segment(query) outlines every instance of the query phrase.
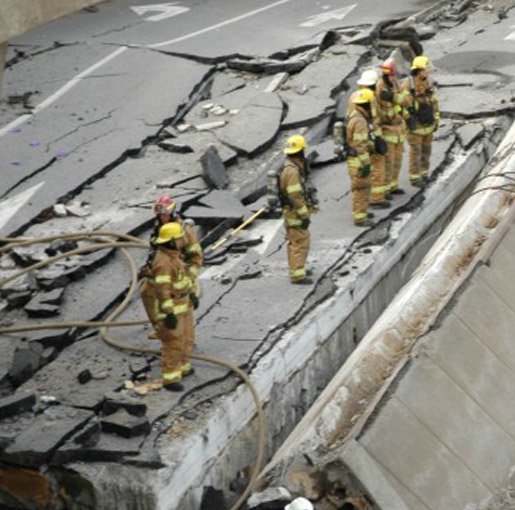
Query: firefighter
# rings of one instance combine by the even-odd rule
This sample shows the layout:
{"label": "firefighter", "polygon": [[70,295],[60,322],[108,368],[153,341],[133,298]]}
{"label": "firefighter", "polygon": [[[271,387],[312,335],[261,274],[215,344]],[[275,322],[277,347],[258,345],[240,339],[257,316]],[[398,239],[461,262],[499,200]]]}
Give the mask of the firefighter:
{"label": "firefighter", "polygon": [[279,177],[279,189],[280,197],[283,207],[283,214],[286,232],[289,272],[289,276],[292,283],[297,284],[310,283],[306,271],[306,264],[310,243],[310,236],[309,229],[311,212],[308,205],[307,182],[307,166],[305,158],[306,141],[302,135],[297,134],[288,138],[283,152],[288,156]]}
{"label": "firefighter", "polygon": [[370,105],[371,116],[370,121],[372,127],[371,132],[371,136],[374,142],[374,149],[371,153],[371,186],[369,204],[375,208],[388,208],[391,204],[387,200],[386,159],[387,146],[383,138],[383,134],[381,125],[380,104],[377,98],[376,92],[379,75],[375,69],[366,69],[362,74],[357,82],[359,88],[350,96],[347,111],[347,119],[355,106],[354,99],[361,89],[370,89],[374,94],[374,98]]}
{"label": "firefighter", "polygon": [[409,105],[408,109],[409,115],[407,122],[408,132],[408,143],[410,147],[409,162],[409,176],[411,184],[417,187],[423,187],[429,177],[430,162],[433,134],[439,126],[440,118],[439,103],[435,88],[428,75],[429,59],[425,56],[416,56],[412,62],[411,69],[411,75],[401,84],[401,90],[409,92]]}
{"label": "firefighter", "polygon": [[[140,287],[140,294],[147,314],[152,323],[152,314],[155,298],[154,283],[147,277],[155,254],[155,240],[158,236],[160,226],[173,221],[179,222],[183,226],[184,234],[184,240],[181,244],[181,255],[188,268],[188,275],[192,281],[193,291],[190,295],[190,308],[186,316],[186,346],[184,351],[183,368],[183,376],[191,374],[195,371],[190,362],[190,357],[195,341],[195,328],[194,309],[198,308],[199,303],[200,287],[198,281],[198,274],[203,262],[203,253],[193,226],[187,220],[183,220],[177,212],[176,204],[171,197],[164,195],[156,199],[154,205],[154,212],[156,216],[156,221],[150,241],[151,249],[146,264],[139,273],[142,280]],[[150,339],[156,339],[158,334],[154,331],[149,334]]]}
{"label": "firefighter", "polygon": [[182,225],[178,222],[169,222],[160,227],[158,236],[154,241],[156,248],[155,256],[151,266],[151,275],[154,283],[155,297],[153,316],[153,322],[156,326],[158,337],[162,343],[162,372],[163,388],[172,391],[182,391],[184,388],[182,384],[184,359],[186,344],[186,316],[190,307],[190,295],[192,291],[192,283],[188,275],[188,267],[182,259],[181,252],[184,248],[184,231]]}
{"label": "firefighter", "polygon": [[404,190],[400,188],[398,183],[404,149],[404,143],[406,136],[406,127],[403,112],[406,112],[410,103],[408,90],[401,91],[396,75],[396,64],[394,58],[388,58],[380,67],[382,75],[378,81],[376,92],[379,104],[380,121],[383,137],[387,145],[387,151],[385,159],[385,171],[387,194],[405,194]]}
{"label": "firefighter", "polygon": [[371,108],[375,98],[373,90],[368,89],[360,89],[353,96],[353,108],[347,120],[346,133],[346,138],[349,149],[347,161],[351,183],[352,197],[352,205],[354,224],[358,226],[372,226],[373,224],[368,218],[368,208],[370,192],[371,154],[374,147],[371,134]]}

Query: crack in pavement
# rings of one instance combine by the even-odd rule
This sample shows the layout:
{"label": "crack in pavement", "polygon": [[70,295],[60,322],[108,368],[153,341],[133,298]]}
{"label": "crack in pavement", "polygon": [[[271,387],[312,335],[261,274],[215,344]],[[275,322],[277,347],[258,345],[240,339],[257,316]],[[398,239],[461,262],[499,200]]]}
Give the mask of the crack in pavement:
{"label": "crack in pavement", "polygon": [[15,48],[16,56],[10,59],[5,62],[5,70],[19,63],[45,53],[65,47],[86,44],[82,42],[62,43],[55,41],[51,47],[45,48],[32,53],[27,54],[26,52],[16,50],[16,44],[11,46]]}
{"label": "crack in pavement", "polygon": [[53,140],[47,143],[46,152],[49,152],[51,145],[79,131],[81,128],[89,126],[103,121],[109,119],[112,115],[119,108],[114,108],[116,109],[111,110],[104,116],[89,122],[80,125],[72,130]]}
{"label": "crack in pavement", "polygon": [[145,21],[143,20],[139,20],[119,28],[111,29],[92,36],[91,35],[91,39],[93,39],[104,36],[109,34],[121,32],[133,27],[141,25],[145,23]]}
{"label": "crack in pavement", "polygon": [[57,160],[57,156],[53,156],[47,163],[40,167],[36,169],[32,172],[10,187],[0,196],[0,200],[6,197],[6,196],[20,185],[35,176],[44,171],[52,165]]}

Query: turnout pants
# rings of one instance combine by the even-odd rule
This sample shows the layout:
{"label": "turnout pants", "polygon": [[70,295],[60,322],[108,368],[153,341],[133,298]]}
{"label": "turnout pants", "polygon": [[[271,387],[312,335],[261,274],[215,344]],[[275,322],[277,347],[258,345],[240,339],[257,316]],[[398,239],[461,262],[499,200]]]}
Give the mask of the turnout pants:
{"label": "turnout pants", "polygon": [[141,299],[145,309],[147,316],[155,330],[156,329],[158,309],[156,309],[156,296],[153,282],[148,278],[144,278],[141,283],[139,289]]}
{"label": "turnout pants", "polygon": [[372,167],[370,179],[371,188],[370,193],[370,204],[377,204],[383,202],[387,191],[386,168],[386,157],[378,154],[373,154],[371,157],[371,165]]}
{"label": "turnout pants", "polygon": [[405,134],[403,124],[391,125],[385,124],[383,127],[383,135],[388,147],[385,164],[386,168],[385,172],[388,191],[392,191],[398,189],[399,185],[398,184],[399,176],[402,164],[402,160],[404,151],[404,146]]}
{"label": "turnout pants", "polygon": [[[163,385],[182,381],[182,369],[185,350],[187,321],[187,311],[184,312],[175,312],[177,319],[177,326],[173,329],[166,329],[163,319],[157,322],[157,333],[162,345],[162,356],[161,365]],[[175,302],[179,305],[185,303]]]}
{"label": "turnout pants", "polygon": [[303,229],[296,227],[289,226],[286,224],[287,253],[288,257],[289,273],[290,279],[293,281],[298,281],[304,279],[306,276],[306,262],[308,255],[310,244],[310,234],[308,229]]}
{"label": "turnout pants", "polygon": [[352,206],[354,223],[359,223],[367,220],[368,207],[370,196],[370,190],[371,186],[370,181],[370,176],[364,177],[359,177],[359,168],[349,167],[349,173],[351,182],[352,200]]}
{"label": "turnout pants", "polygon": [[418,182],[420,179],[429,175],[430,161],[432,144],[433,134],[422,135],[414,133],[410,133],[408,136],[408,142],[410,147],[409,162],[409,174],[410,182]]}

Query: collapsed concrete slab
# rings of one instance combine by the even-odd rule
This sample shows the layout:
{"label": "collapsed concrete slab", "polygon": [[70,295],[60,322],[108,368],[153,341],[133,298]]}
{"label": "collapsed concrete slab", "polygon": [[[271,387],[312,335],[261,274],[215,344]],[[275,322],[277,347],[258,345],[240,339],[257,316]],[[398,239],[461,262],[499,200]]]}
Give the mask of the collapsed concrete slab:
{"label": "collapsed concrete slab", "polygon": [[1,459],[27,466],[38,466],[49,461],[53,453],[65,440],[82,427],[93,415],[92,411],[81,410],[64,406],[58,406],[45,411],[42,415],[38,416],[30,427],[20,434],[16,438],[0,455]]}
{"label": "collapsed concrete slab", "polygon": [[[436,510],[449,505],[455,508],[505,508],[508,500],[504,487],[511,485],[515,453],[513,408],[504,404],[511,399],[515,353],[511,340],[511,325],[515,320],[515,301],[507,283],[513,273],[512,254],[515,246],[515,209],[510,195],[501,189],[514,167],[515,126],[512,127],[496,155],[489,173],[496,189],[472,195],[423,260],[418,270],[377,322],[280,450],[266,471],[269,478],[291,490],[323,497],[324,490],[317,475],[335,465],[346,475],[348,485],[364,492],[367,500],[379,508],[413,509],[422,507]],[[311,452],[308,462],[303,454],[307,450]],[[480,181],[476,189],[485,188]]]}
{"label": "collapsed concrete slab", "polygon": [[[332,95],[341,90],[345,79],[352,73],[361,57],[369,51],[365,47],[357,46],[336,44],[323,54],[318,61],[313,63],[301,72],[290,78],[282,87],[280,94],[281,98],[288,104],[288,112],[281,125],[281,129],[289,129],[312,124],[323,117],[325,110],[334,107],[334,100]],[[324,76],[324,80],[320,80],[320,76]]]}
{"label": "collapsed concrete slab", "polygon": [[270,146],[279,130],[283,111],[283,105],[281,100],[275,93],[259,92],[247,102],[227,125],[220,130],[219,137],[223,142],[245,156],[252,157]]}

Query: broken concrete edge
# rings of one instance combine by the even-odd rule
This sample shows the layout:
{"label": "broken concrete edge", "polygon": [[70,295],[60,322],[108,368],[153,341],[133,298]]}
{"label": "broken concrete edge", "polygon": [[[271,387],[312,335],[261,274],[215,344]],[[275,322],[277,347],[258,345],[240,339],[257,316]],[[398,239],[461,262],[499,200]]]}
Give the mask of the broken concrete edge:
{"label": "broken concrete edge", "polygon": [[[284,163],[286,157],[281,150],[277,150],[259,167],[249,180],[245,181],[233,191],[238,199],[245,203],[249,203],[254,201],[261,197],[266,192],[266,176],[269,171],[278,171]],[[326,135],[332,120],[332,112],[325,115],[322,119],[312,126],[304,130],[300,129],[299,131],[305,138],[308,144],[314,145],[321,142]]]}
{"label": "broken concrete edge", "polygon": [[[262,477],[275,471],[279,474],[281,465],[301,451],[312,451],[317,447],[328,449],[336,444],[345,444],[359,435],[386,390],[405,363],[413,346],[431,327],[458,290],[468,278],[479,262],[486,261],[515,218],[515,209],[510,192],[502,190],[490,190],[473,195],[468,199],[425,257],[411,278],[384,312],[279,450],[263,472]],[[488,174],[498,174],[515,171],[515,122],[492,158],[496,164],[490,167]],[[488,186],[501,186],[509,181],[503,177],[493,177],[488,180]],[[476,190],[486,188],[485,181],[481,180],[476,186]],[[466,159],[460,163],[464,170],[468,165]],[[363,414],[358,418],[355,413],[358,409]]]}
{"label": "broken concrete edge", "polygon": [[[333,297],[320,305],[284,335],[271,350],[258,361],[250,377],[265,406],[269,402],[273,386],[286,383],[293,373],[300,371],[320,345],[326,340],[402,257],[416,241],[418,233],[426,231],[434,222],[473,181],[486,162],[475,150],[461,156],[427,191],[429,201],[432,197],[435,206],[425,208],[421,214],[415,215],[407,213],[391,250],[370,254],[355,282],[340,287]],[[241,384],[233,393],[223,397],[210,415],[205,417],[205,421],[201,429],[172,442],[160,451],[163,461],[174,469],[172,474],[167,468],[160,471],[154,482],[157,500],[164,508],[164,502],[174,500],[179,504],[188,492],[200,501],[202,486],[209,484],[209,471],[220,456],[230,448],[230,442],[250,424],[254,414],[253,402],[246,388]],[[445,196],[443,200],[436,201],[435,196]],[[278,452],[288,451],[288,444]]]}
{"label": "broken concrete edge", "polygon": [[442,10],[446,9],[449,5],[449,0],[441,0],[435,4],[428,7],[405,19],[390,27],[393,29],[404,28],[408,27],[429,17],[431,17]]}

